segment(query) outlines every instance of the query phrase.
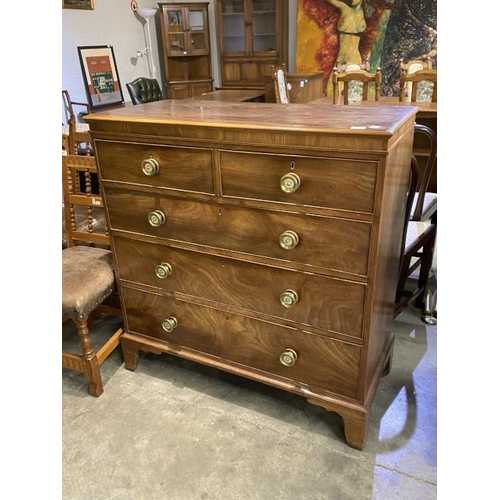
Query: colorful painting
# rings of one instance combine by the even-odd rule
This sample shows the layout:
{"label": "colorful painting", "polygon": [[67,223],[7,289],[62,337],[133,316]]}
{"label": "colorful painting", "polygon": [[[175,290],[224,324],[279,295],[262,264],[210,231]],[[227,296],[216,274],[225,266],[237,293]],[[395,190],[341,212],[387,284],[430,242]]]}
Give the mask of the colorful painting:
{"label": "colorful painting", "polygon": [[100,108],[112,106],[120,106],[124,105],[124,101],[114,55],[113,47],[108,45],[103,45],[99,46],[81,46],[77,47],[83,76],[85,83],[85,88],[89,105],[92,111]]}
{"label": "colorful painting", "polygon": [[296,73],[323,71],[323,87],[327,95],[332,95],[331,74],[335,63],[368,63],[370,71],[374,72],[377,67],[381,68],[382,76],[381,95],[399,95],[399,62],[419,58],[432,57],[433,67],[437,69],[437,0],[298,0],[296,58]]}

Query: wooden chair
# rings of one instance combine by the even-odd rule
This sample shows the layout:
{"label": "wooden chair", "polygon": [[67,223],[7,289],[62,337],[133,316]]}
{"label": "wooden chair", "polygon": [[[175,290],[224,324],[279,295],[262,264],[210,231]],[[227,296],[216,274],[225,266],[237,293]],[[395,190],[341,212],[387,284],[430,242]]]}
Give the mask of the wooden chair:
{"label": "wooden chair", "polygon": [[271,71],[273,80],[275,95],[276,102],[280,104],[289,104],[290,102],[289,92],[290,88],[289,84],[287,81],[287,75],[286,68],[283,63],[277,70],[274,65],[271,67]]}
{"label": "wooden chair", "polygon": [[352,104],[361,100],[365,101],[369,100],[371,92],[373,93],[373,100],[380,101],[380,89],[382,78],[381,69],[377,68],[374,74],[365,69],[352,69],[352,65],[341,67],[345,71],[340,71],[338,66],[334,67],[332,75],[333,91],[333,103],[337,105],[341,99],[344,105]]}
{"label": "wooden chair", "polygon": [[[97,222],[104,218],[104,208],[101,196],[92,192],[91,181],[91,173],[96,172],[95,158],[87,155],[62,155],[63,195],[67,246],[62,251],[62,319],[69,318],[75,323],[81,350],[81,354],[62,350],[62,367],[83,373],[88,383],[88,393],[97,397],[104,391],[100,367],[119,344],[122,328],[118,328],[99,350],[94,351],[90,334],[94,318],[103,313],[122,316],[116,287],[112,256],[109,246],[110,241],[106,225],[102,226]],[[84,220],[78,220],[78,214],[84,214]],[[84,184],[79,183],[83,176]],[[102,215],[95,215],[100,211]]]}
{"label": "wooden chair", "polygon": [[152,79],[144,77],[140,77],[126,84],[126,86],[132,101],[134,105],[162,100],[163,98],[162,92],[159,83],[156,79]]}
{"label": "wooden chair", "polygon": [[[418,63],[418,60],[413,60],[406,63],[400,63],[400,89],[399,98],[400,102],[437,102],[437,70],[432,68],[432,61]],[[417,69],[420,63],[424,68]]]}
{"label": "wooden chair", "polygon": [[436,324],[435,311],[429,310],[431,302],[429,298],[433,291],[429,288],[437,229],[436,225],[430,221],[415,221],[410,219],[418,183],[418,161],[412,154],[411,163],[411,170],[405,214],[405,219],[398,278],[394,312],[394,319],[412,303],[422,311],[422,320],[427,323]]}

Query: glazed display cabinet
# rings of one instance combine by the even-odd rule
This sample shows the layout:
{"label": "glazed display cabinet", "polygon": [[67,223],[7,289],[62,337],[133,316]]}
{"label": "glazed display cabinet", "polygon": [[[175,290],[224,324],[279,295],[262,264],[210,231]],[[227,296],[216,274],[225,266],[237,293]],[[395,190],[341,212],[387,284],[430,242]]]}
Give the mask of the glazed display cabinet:
{"label": "glazed display cabinet", "polygon": [[172,99],[179,99],[196,96],[213,90],[213,82],[211,66],[210,39],[208,16],[208,3],[159,3],[161,34],[161,48],[164,76],[166,87],[166,97]]}
{"label": "glazed display cabinet", "polygon": [[217,0],[217,28],[221,74],[221,82],[222,88],[265,88],[264,80],[271,75],[271,66],[278,66],[283,63],[287,65],[288,47],[288,1],[280,0]]}

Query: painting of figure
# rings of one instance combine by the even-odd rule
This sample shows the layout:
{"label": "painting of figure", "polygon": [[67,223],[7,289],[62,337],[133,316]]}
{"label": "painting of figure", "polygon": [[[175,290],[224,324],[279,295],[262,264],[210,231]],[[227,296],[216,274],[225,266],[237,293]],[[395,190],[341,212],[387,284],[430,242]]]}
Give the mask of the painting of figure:
{"label": "painting of figure", "polygon": [[433,61],[433,67],[437,68],[437,0],[298,0],[296,54],[296,73],[323,71],[323,89],[328,96],[332,94],[331,75],[335,63],[366,63],[372,72],[379,66],[382,71],[381,95],[399,95],[399,61],[430,56]]}

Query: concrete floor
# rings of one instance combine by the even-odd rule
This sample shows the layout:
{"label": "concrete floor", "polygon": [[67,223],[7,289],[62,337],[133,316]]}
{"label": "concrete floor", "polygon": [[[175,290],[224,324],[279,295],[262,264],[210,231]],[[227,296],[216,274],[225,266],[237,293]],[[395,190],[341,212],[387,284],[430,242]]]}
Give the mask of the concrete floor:
{"label": "concrete floor", "polygon": [[[437,498],[437,394],[436,327],[421,323],[417,309],[409,308],[394,323],[396,338],[392,371],[382,380],[374,402],[366,445],[363,451],[352,449],[345,443],[341,417],[311,404],[301,397],[168,355],[142,354],[136,372],[125,370],[119,349],[101,366],[104,373],[104,392],[99,398],[89,397],[83,375],[63,369],[62,378],[62,500],[346,500],[425,500]],[[71,322],[63,325],[63,347],[69,347],[75,337]],[[96,324],[101,332],[112,331],[117,320],[107,317]]]}

